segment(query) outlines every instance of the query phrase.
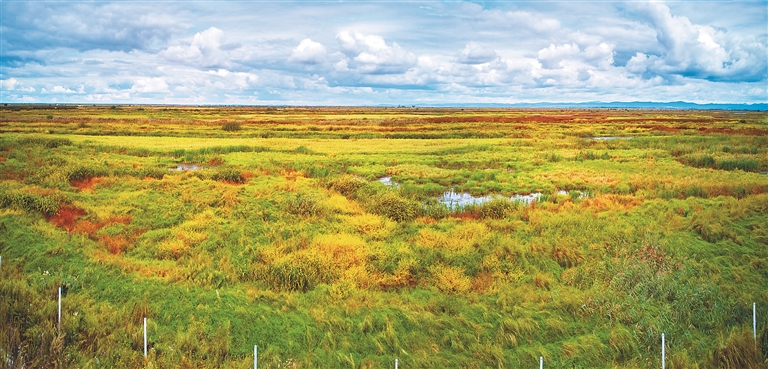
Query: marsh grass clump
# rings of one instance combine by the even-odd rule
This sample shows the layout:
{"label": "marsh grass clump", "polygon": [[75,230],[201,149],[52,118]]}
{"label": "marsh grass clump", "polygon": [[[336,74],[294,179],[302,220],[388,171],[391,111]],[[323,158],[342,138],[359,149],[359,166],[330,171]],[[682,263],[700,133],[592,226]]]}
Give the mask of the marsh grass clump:
{"label": "marsh grass clump", "polygon": [[326,210],[317,196],[318,195],[303,193],[298,193],[284,201],[283,206],[286,212],[295,215],[302,217],[313,217],[325,214]]}
{"label": "marsh grass clump", "polygon": [[95,177],[109,175],[110,173],[108,168],[100,165],[86,164],[73,164],[65,169],[67,174],[67,179],[70,181],[82,181],[90,179]]}
{"label": "marsh grass clump", "polygon": [[716,166],[717,169],[726,170],[742,170],[748,172],[759,172],[759,163],[757,160],[750,158],[739,158],[737,159],[726,159],[717,161]]}
{"label": "marsh grass clump", "polygon": [[246,182],[246,178],[243,176],[242,172],[234,168],[220,168],[220,169],[211,174],[210,178],[217,181],[222,181],[234,183],[241,184]]}
{"label": "marsh grass clump", "polygon": [[393,191],[385,190],[359,196],[363,202],[366,210],[373,213],[383,215],[397,222],[408,221],[413,219],[420,214],[422,205],[417,201],[400,196],[397,192]]}
{"label": "marsh grass clump", "polygon": [[240,123],[235,121],[227,121],[221,126],[222,130],[223,130],[227,132],[233,132],[240,131],[242,128]]}
{"label": "marsh grass clump", "polygon": [[506,218],[510,213],[514,211],[516,207],[515,203],[508,199],[502,198],[497,198],[483,204],[479,207],[479,213],[482,218],[501,219]]}
{"label": "marsh grass clump", "polygon": [[367,182],[362,178],[352,175],[344,175],[327,181],[327,187],[338,192],[343,195],[348,197],[354,195],[355,192],[367,184]]}
{"label": "marsh grass clump", "polygon": [[723,340],[717,348],[713,350],[709,363],[710,367],[725,368],[757,368],[766,362],[762,361],[760,349],[756,349],[751,330],[741,329],[735,329],[724,340],[721,336],[720,340]]}
{"label": "marsh grass clump", "polygon": [[56,215],[65,199],[63,195],[57,192],[45,194],[37,193],[32,193],[20,190],[12,190],[0,194],[0,207],[7,208],[12,208],[32,212],[38,212],[46,216]]}

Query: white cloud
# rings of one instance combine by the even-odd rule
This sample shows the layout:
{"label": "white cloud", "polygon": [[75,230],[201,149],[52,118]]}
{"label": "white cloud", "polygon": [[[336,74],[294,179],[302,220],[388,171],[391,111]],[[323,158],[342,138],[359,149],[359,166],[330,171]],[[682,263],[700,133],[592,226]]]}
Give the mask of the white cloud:
{"label": "white cloud", "polygon": [[142,93],[153,93],[166,92],[170,89],[168,85],[164,78],[159,77],[155,78],[141,78],[135,81],[133,85],[130,90],[133,92]]}
{"label": "white cloud", "polygon": [[71,93],[75,93],[75,91],[71,89],[67,88],[64,87],[60,85],[57,85],[53,87],[51,91],[53,93],[65,93],[69,94]]}
{"label": "white cloud", "polygon": [[289,61],[307,64],[318,64],[324,62],[326,57],[326,50],[323,45],[308,38],[302,40],[298,46],[294,48],[290,57]]}
{"label": "white cloud", "polygon": [[[347,68],[363,74],[396,74],[405,72],[416,64],[417,59],[415,55],[406,51],[394,42],[388,46],[383,37],[376,35],[364,35],[358,32],[351,33],[347,31],[343,31],[335,35],[344,53],[350,58],[347,62]],[[344,66],[337,63],[337,67]]]}
{"label": "white cloud", "polygon": [[258,76],[252,73],[240,72],[232,72],[224,69],[220,69],[216,71],[209,71],[207,75],[218,77],[217,81],[213,83],[215,88],[230,90],[233,89],[245,89],[254,86],[258,80]]}
{"label": "white cloud", "polygon": [[473,42],[471,42],[460,52],[456,60],[460,63],[467,64],[478,64],[487,63],[492,61],[498,57],[496,51],[491,49],[485,48]]}
{"label": "white cloud", "polygon": [[188,46],[171,46],[159,54],[169,61],[191,65],[203,68],[216,68],[220,67],[227,68],[231,66],[228,51],[221,49],[225,39],[223,31],[215,27],[211,27],[203,32],[196,33],[190,45]]}
{"label": "white cloud", "polygon": [[656,32],[656,37],[663,51],[658,55],[648,55],[642,52],[636,53],[627,64],[628,69],[640,73],[650,72],[659,75],[674,75],[715,80],[754,80],[765,79],[768,60],[765,45],[755,41],[739,40],[726,31],[707,26],[693,24],[687,17],[673,15],[667,5],[660,3],[648,3],[634,6],[644,19]]}
{"label": "white cloud", "polygon": [[24,87],[16,78],[10,78],[5,80],[0,80],[0,88],[6,91],[12,91],[31,92],[35,92],[35,89],[32,87]]}
{"label": "white cloud", "polygon": [[493,10],[484,10],[474,15],[470,14],[476,21],[481,22],[485,27],[510,29],[517,33],[519,32],[541,34],[551,34],[556,32],[561,29],[561,24],[559,20],[547,17],[539,13],[533,13],[525,11],[506,11],[495,9]]}

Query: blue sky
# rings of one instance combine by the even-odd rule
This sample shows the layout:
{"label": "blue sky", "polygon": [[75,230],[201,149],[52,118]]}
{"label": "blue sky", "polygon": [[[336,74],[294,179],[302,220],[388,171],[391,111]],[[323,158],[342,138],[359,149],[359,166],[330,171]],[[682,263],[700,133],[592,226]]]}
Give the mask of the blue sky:
{"label": "blue sky", "polygon": [[1,84],[3,102],[132,103],[165,104],[288,104],[313,105],[442,104],[613,101],[684,101],[700,103],[768,103],[768,1],[678,1],[674,2],[546,1],[504,1],[482,2],[442,1],[202,1],[198,2],[102,1],[5,1],[0,2],[2,39]]}

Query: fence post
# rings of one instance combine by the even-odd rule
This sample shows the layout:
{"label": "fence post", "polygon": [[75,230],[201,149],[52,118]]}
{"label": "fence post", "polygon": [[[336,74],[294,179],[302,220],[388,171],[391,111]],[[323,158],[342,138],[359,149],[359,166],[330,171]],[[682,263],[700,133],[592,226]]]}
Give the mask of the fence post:
{"label": "fence post", "polygon": [[145,316],[143,319],[144,343],[144,356],[146,359],[147,355],[147,319]]}
{"label": "fence post", "polygon": [[543,356],[540,356],[540,369],[543,369]]}
{"label": "fence post", "polygon": [[258,346],[256,345],[254,345],[254,369],[257,369],[258,353]]}
{"label": "fence post", "polygon": [[757,303],[753,302],[753,336],[755,349],[757,349],[756,326],[756,304]]}
{"label": "fence post", "polygon": [[395,369],[398,369],[398,359],[395,359]]}
{"label": "fence post", "polygon": [[62,288],[60,286],[58,289],[58,329],[60,332],[61,328],[61,310],[62,306],[61,295]]}
{"label": "fence post", "polygon": [[662,369],[665,369],[665,335],[663,332],[661,337],[662,339]]}

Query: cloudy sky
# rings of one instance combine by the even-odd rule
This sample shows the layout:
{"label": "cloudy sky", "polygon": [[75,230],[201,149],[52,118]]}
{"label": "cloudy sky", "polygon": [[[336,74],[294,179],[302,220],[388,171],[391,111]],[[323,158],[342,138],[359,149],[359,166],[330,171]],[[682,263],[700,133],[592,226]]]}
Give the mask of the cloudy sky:
{"label": "cloudy sky", "polygon": [[268,1],[7,1],[0,2],[2,102],[150,103],[155,104],[276,104],[331,105],[424,104],[618,101],[684,101],[702,103],[768,103],[768,1],[677,1],[673,2],[549,1]]}

